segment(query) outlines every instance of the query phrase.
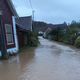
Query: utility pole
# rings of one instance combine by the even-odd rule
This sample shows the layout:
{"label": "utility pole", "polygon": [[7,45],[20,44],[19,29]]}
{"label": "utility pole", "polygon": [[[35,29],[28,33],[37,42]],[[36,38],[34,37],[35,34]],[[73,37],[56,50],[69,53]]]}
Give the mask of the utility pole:
{"label": "utility pole", "polygon": [[32,29],[34,32],[34,15],[35,11],[33,9],[32,11]]}
{"label": "utility pole", "polygon": [[9,55],[8,57],[6,45],[5,33],[2,21],[2,11],[0,11],[0,41],[1,51],[2,57],[0,58],[4,59],[8,59]]}
{"label": "utility pole", "polygon": [[32,2],[33,1],[29,0],[30,5],[32,12],[32,26],[31,31],[34,31],[33,27],[34,29],[34,16],[35,10],[33,9]]}
{"label": "utility pole", "polygon": [[35,11],[33,9],[32,11],[32,19],[34,22],[34,15]]}

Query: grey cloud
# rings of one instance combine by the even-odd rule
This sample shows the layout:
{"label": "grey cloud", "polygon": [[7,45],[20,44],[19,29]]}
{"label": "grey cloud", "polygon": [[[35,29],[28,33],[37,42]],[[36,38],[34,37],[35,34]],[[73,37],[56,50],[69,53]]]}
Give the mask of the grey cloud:
{"label": "grey cloud", "polygon": [[[80,10],[79,12],[80,6],[80,0],[31,0],[32,2],[33,9],[35,10],[35,20],[40,20],[52,23],[60,23],[66,21],[66,22],[70,22],[74,19],[75,20],[79,20],[80,16]],[[30,15],[32,14],[32,12],[29,2],[29,0],[13,0],[15,7],[16,5],[16,10],[17,10],[19,15],[21,16]]]}

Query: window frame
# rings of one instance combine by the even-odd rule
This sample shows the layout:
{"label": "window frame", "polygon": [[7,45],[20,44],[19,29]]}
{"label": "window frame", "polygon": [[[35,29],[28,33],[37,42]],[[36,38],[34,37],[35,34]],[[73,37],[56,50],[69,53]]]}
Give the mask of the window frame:
{"label": "window frame", "polygon": [[[10,24],[5,24],[5,28],[6,38],[7,45],[11,45],[14,44],[14,40],[13,33],[12,25]],[[12,35],[11,38],[11,42],[8,41],[8,39],[9,37],[7,36]],[[9,25],[11,32],[9,34],[7,28]]]}

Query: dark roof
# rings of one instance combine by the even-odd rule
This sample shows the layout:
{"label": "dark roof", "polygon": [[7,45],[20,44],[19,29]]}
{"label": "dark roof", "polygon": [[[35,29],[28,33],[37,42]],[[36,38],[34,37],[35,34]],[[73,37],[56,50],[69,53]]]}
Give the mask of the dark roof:
{"label": "dark roof", "polygon": [[12,2],[12,0],[6,0],[10,8],[12,13],[13,13],[14,16],[18,16],[18,15]]}
{"label": "dark roof", "polygon": [[54,29],[58,28],[61,29],[67,28],[67,24],[65,23],[61,24],[48,24],[47,27]]}
{"label": "dark roof", "polygon": [[31,32],[32,26],[32,17],[30,16],[26,17],[22,17],[16,18],[16,23],[18,26],[19,27],[26,30],[30,30]]}

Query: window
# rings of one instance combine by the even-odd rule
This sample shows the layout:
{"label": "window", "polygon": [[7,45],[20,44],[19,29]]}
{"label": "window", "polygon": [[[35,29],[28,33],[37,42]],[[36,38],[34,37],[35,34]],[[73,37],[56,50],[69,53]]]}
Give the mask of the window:
{"label": "window", "polygon": [[13,41],[13,37],[12,26],[9,24],[5,24],[6,36],[8,46],[9,45],[15,43]]}

